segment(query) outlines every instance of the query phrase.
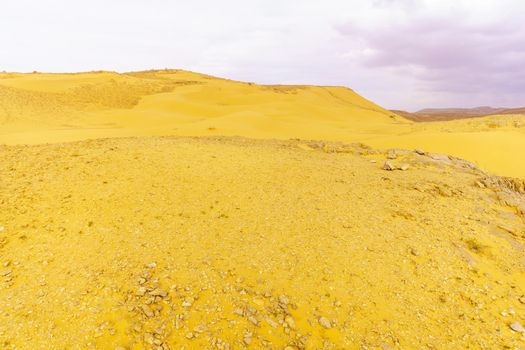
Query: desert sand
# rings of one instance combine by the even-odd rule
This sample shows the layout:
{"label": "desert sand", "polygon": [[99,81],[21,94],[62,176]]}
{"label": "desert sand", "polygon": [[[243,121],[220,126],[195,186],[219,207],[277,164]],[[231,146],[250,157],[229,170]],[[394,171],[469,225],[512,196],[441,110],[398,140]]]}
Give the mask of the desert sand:
{"label": "desert sand", "polygon": [[286,139],[294,138],[366,143],[371,146],[385,148],[421,148],[429,151],[448,154],[467,159],[496,174],[525,178],[525,159],[520,153],[525,147],[525,118],[521,115],[506,115],[438,123],[414,123],[367,100],[348,88],[308,86],[265,86],[222,79],[201,74],[178,70],[165,70],[120,74],[109,72],[99,72],[72,74],[30,74],[0,73],[0,144],[29,144],[50,143],[107,137],[146,136],[211,136],[215,135]]}
{"label": "desert sand", "polygon": [[525,146],[524,118],[517,115],[417,124],[382,108],[344,87],[266,86],[231,81],[183,71],[158,71],[122,74],[103,72],[76,74],[1,74],[0,81],[0,347],[8,349],[387,349],[521,349],[525,342],[525,159],[520,155]]}

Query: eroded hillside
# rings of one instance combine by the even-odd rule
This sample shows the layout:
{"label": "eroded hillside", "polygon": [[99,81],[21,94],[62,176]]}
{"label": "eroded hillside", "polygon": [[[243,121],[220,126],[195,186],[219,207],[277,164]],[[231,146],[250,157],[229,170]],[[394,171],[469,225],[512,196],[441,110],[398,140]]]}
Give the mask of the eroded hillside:
{"label": "eroded hillside", "polygon": [[520,180],[491,177],[468,162],[438,154],[398,150],[378,151],[359,145],[296,141],[259,141],[237,138],[126,138],[31,146],[0,146],[0,342],[3,348],[30,349],[83,348],[114,349],[240,349],[244,348],[293,349],[517,349],[525,345],[525,260],[524,183]]}

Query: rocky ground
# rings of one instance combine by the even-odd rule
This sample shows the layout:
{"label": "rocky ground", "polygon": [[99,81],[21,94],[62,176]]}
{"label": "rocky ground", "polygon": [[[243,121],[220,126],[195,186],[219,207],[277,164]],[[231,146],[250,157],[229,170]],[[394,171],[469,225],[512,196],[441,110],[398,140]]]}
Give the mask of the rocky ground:
{"label": "rocky ground", "polygon": [[130,138],[30,146],[0,146],[0,347],[8,349],[365,349],[525,349],[525,190],[523,181],[490,176],[468,162],[422,150],[373,150],[364,146],[301,141],[259,141],[237,138]]}

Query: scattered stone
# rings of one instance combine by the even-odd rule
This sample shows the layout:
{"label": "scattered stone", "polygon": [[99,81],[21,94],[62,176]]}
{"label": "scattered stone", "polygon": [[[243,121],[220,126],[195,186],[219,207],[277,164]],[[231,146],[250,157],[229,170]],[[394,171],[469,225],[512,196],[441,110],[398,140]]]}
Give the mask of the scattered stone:
{"label": "scattered stone", "polygon": [[285,295],[281,295],[278,297],[279,303],[286,305],[290,304],[289,303],[289,298]]}
{"label": "scattered stone", "polygon": [[394,165],[389,161],[386,161],[383,166],[383,169],[388,171],[392,171],[396,169]]}
{"label": "scattered stone", "polygon": [[510,329],[511,329],[516,332],[525,333],[525,327],[522,326],[521,323],[517,322],[514,322],[509,325]]}
{"label": "scattered stone", "polygon": [[183,301],[182,306],[185,307],[191,307],[193,304],[195,300],[193,297],[188,297]]}
{"label": "scattered stone", "polygon": [[199,325],[194,328],[194,332],[199,333],[203,333],[207,330],[207,326],[205,324],[201,324]]}
{"label": "scattered stone", "polygon": [[147,266],[145,267],[150,268],[154,268],[158,265],[154,262],[151,262],[145,265]]}
{"label": "scattered stone", "polygon": [[250,345],[252,341],[252,336],[251,334],[247,334],[245,335],[243,340],[246,345]]}
{"label": "scattered stone", "polygon": [[389,151],[387,154],[387,159],[391,159],[392,160],[397,158],[397,153],[396,155],[395,151]]}
{"label": "scattered stone", "polygon": [[276,328],[278,327],[278,323],[273,320],[270,318],[266,318],[266,321],[271,327]]}
{"label": "scattered stone", "polygon": [[414,152],[419,155],[425,155],[425,151],[424,151],[421,149],[415,149]]}
{"label": "scattered stone", "polygon": [[415,256],[419,256],[420,254],[420,252],[414,248],[410,248],[410,253]]}
{"label": "scattered stone", "polygon": [[139,288],[136,293],[137,296],[144,296],[147,290],[145,286],[144,288],[143,286]]}
{"label": "scattered stone", "polygon": [[518,299],[520,303],[525,304],[525,296],[523,296]]}
{"label": "scattered stone", "polygon": [[141,305],[142,310],[145,315],[150,318],[154,317],[155,314],[154,313],[152,309],[147,305],[143,304],[144,305]]}
{"label": "scattered stone", "polygon": [[288,315],[285,317],[285,321],[292,330],[294,330],[296,329],[296,325],[294,320],[292,316]]}
{"label": "scattered stone", "polygon": [[319,323],[323,328],[328,329],[332,328],[332,326],[331,321],[327,318],[323,316],[320,316],[318,320]]}
{"label": "scattered stone", "polygon": [[194,334],[192,332],[188,332],[187,334],[186,332],[186,338],[188,339],[192,339],[194,338]]}
{"label": "scattered stone", "polygon": [[448,155],[444,154],[431,154],[430,157],[431,159],[439,161],[450,161],[450,157]]}
{"label": "scattered stone", "polygon": [[408,165],[410,164],[404,163],[398,168],[402,171],[405,171],[409,169],[410,166]]}
{"label": "scattered stone", "polygon": [[12,274],[12,269],[4,269],[0,270],[0,276],[8,276]]}
{"label": "scattered stone", "polygon": [[151,345],[153,344],[155,339],[151,333],[145,333],[144,336],[144,342],[146,342],[146,343]]}
{"label": "scattered stone", "polygon": [[164,298],[165,297],[168,295],[167,291],[164,290],[159,288],[157,288],[155,289],[149,293],[152,296],[159,296]]}
{"label": "scattered stone", "polygon": [[259,321],[253,316],[248,316],[248,320],[253,324],[256,326],[259,326]]}

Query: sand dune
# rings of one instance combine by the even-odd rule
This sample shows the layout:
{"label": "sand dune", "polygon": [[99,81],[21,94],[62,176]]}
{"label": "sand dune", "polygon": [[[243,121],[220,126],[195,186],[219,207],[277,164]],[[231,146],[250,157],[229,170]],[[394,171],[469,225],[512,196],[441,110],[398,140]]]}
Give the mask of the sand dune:
{"label": "sand dune", "polygon": [[494,173],[525,178],[525,157],[520,157],[520,150],[525,149],[525,122],[522,116],[496,116],[468,121],[445,123],[414,123],[365,99],[349,89],[341,87],[295,86],[264,86],[227,80],[181,70],[164,70],[121,74],[109,72],[100,72],[69,74],[26,74],[6,73],[0,74],[0,144],[32,144],[112,137],[141,136],[209,136],[216,135],[287,139],[294,138],[366,143],[374,147],[389,148],[421,148],[465,158]]}

